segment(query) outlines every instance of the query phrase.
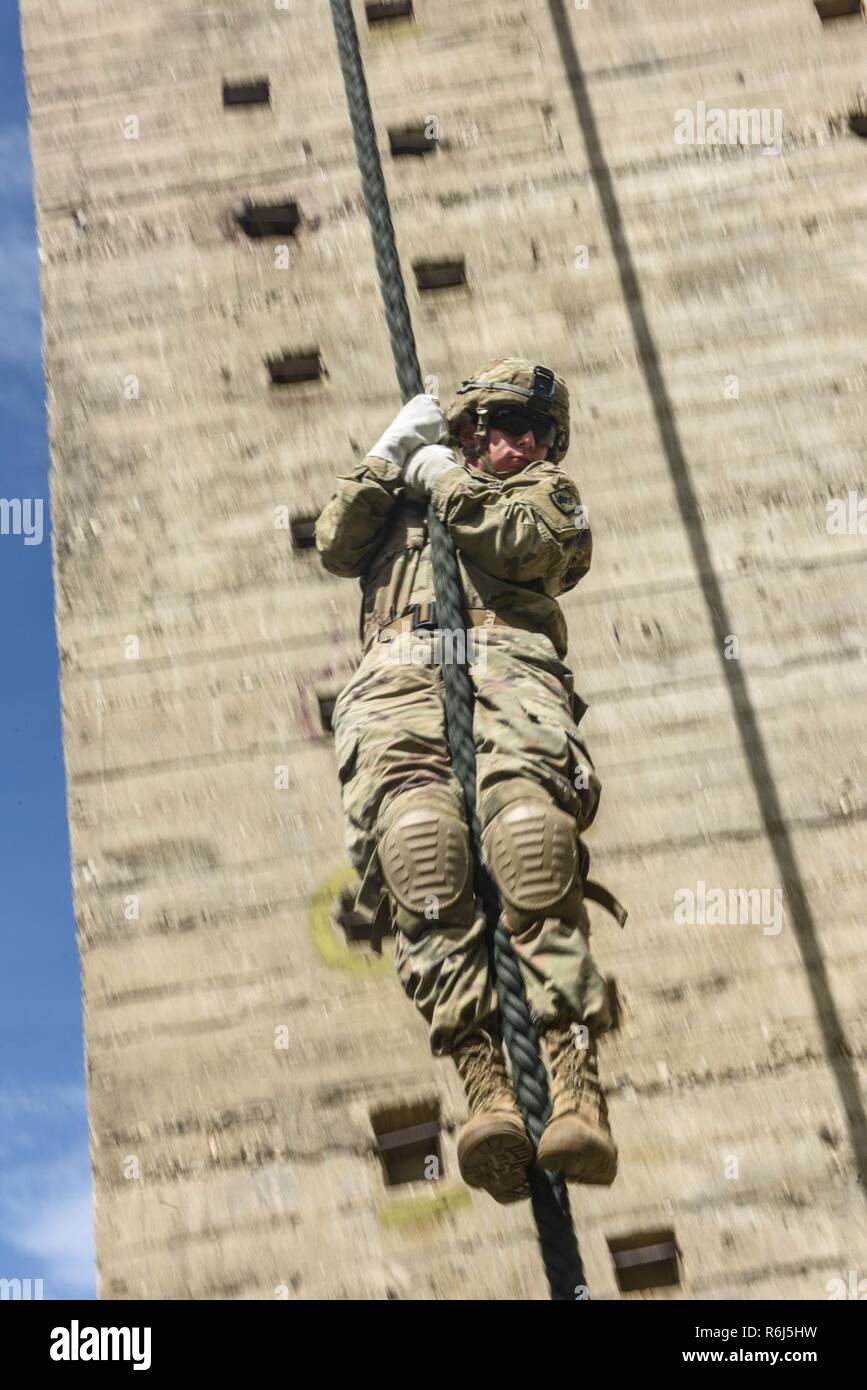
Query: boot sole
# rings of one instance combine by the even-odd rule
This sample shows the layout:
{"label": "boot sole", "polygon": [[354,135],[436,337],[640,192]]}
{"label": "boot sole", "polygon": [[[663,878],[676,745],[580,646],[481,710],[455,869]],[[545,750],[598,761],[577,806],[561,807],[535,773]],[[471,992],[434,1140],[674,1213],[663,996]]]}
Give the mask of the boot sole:
{"label": "boot sole", "polygon": [[548,1171],[561,1173],[567,1181],[583,1184],[611,1186],[617,1174],[618,1156],[616,1147],[588,1125],[576,1117],[572,1117],[567,1121],[552,1121],[541,1138],[537,1154],[538,1163]]}
{"label": "boot sole", "polygon": [[468,1186],[485,1190],[500,1204],[508,1204],[528,1199],[530,1194],[526,1169],[534,1157],[531,1143],[522,1126],[503,1127],[502,1119],[496,1120],[492,1117],[487,1133],[479,1133],[477,1124],[475,1133],[467,1143],[460,1139],[457,1148],[458,1163],[462,1178]]}

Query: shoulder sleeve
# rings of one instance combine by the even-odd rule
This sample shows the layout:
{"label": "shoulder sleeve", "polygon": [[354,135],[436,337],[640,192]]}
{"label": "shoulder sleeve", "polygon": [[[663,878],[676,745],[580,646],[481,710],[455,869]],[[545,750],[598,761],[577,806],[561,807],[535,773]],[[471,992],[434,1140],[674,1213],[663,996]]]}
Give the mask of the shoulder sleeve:
{"label": "shoulder sleeve", "polygon": [[396,501],[395,490],[400,482],[402,472],[394,463],[369,455],[365,460],[337,476],[336,489],[317,520],[315,534],[317,549],[326,570],[343,577],[358,577],[363,573],[380,544],[389,514]]}

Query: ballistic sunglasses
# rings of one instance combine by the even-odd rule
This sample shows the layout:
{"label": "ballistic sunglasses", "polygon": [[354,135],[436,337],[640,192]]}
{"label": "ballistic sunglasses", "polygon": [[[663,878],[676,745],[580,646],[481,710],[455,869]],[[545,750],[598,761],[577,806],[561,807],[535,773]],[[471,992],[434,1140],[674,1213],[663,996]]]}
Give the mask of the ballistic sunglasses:
{"label": "ballistic sunglasses", "polygon": [[549,419],[534,415],[518,408],[507,407],[491,410],[488,419],[489,425],[508,434],[519,438],[531,430],[537,447],[550,447],[556,438],[556,424]]}

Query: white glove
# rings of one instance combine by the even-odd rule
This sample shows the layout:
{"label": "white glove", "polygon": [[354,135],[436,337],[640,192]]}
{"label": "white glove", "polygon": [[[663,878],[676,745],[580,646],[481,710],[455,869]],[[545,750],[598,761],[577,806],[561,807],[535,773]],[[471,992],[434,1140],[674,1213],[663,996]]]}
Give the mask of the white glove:
{"label": "white glove", "polygon": [[402,468],[410,454],[421,446],[437,444],[448,437],[449,430],[448,423],[437,398],[431,395],[421,394],[412,398],[406,403],[377,443],[368,451],[370,455],[387,461]]}
{"label": "white glove", "polygon": [[413,498],[420,499],[429,495],[438,479],[450,470],[461,466],[454,451],[444,444],[431,444],[419,447],[411,455],[404,466],[403,479],[408,495]]}

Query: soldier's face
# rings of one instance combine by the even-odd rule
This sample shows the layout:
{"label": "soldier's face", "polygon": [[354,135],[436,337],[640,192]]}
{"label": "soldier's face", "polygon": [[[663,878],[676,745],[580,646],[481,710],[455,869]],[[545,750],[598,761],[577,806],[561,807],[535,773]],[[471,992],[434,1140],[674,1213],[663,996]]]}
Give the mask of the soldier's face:
{"label": "soldier's face", "polygon": [[529,429],[522,435],[510,434],[501,429],[492,426],[489,431],[488,452],[494,471],[498,474],[511,474],[533,462],[543,460],[548,452],[548,445],[537,445],[533,432]]}
{"label": "soldier's face", "polygon": [[[490,470],[500,476],[513,474],[526,466],[530,463],[543,460],[547,455],[549,446],[537,444],[532,430],[528,430],[522,435],[514,435],[492,426],[488,433],[487,455],[490,462]],[[460,442],[465,447],[471,447],[475,442],[474,427],[466,423],[460,431]]]}

